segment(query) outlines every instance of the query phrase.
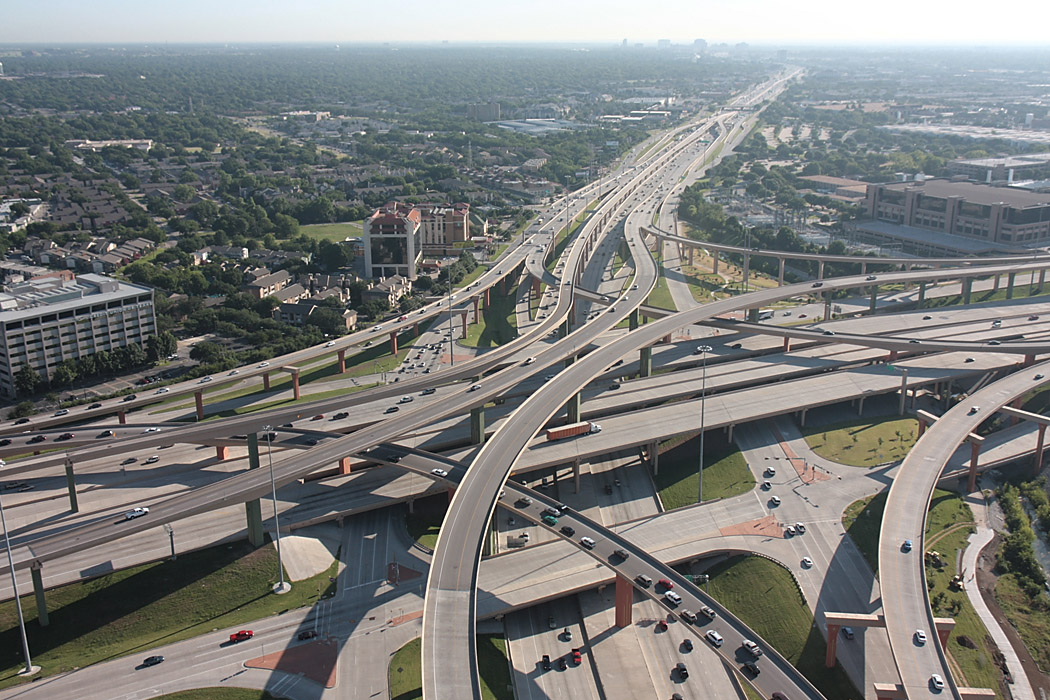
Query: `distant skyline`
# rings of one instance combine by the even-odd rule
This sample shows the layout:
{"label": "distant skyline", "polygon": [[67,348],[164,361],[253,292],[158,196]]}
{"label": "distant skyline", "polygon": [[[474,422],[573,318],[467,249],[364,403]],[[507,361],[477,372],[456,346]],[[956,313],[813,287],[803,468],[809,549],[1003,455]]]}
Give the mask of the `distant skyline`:
{"label": "distant skyline", "polygon": [[806,0],[794,3],[775,0],[520,0],[511,3],[475,0],[438,3],[427,0],[392,0],[385,2],[238,0],[187,0],[159,3],[124,0],[9,0],[0,7],[0,43],[164,43],[319,42],[331,43],[392,42],[563,42],[652,44],[660,38],[687,44],[698,38],[717,42],[787,45],[895,45],[1050,46],[1045,27],[1049,14],[1045,0],[1019,0],[1003,5],[965,5],[953,0],[884,0],[874,3],[844,3],[831,0]]}

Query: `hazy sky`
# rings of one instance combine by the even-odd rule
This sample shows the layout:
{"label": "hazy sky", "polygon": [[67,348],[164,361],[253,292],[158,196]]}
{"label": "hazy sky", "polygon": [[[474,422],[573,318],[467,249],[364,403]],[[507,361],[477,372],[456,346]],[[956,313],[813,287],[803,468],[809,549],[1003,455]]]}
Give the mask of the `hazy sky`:
{"label": "hazy sky", "polygon": [[830,0],[525,0],[170,0],[4,0],[0,5],[0,43],[67,42],[133,43],[148,42],[328,42],[511,41],[652,42],[663,37],[682,43],[694,40],[787,44],[876,44],[1050,45],[1046,29],[1050,15],[1050,4],[1043,0],[1015,0],[1001,5],[953,0],[881,0],[877,2]]}

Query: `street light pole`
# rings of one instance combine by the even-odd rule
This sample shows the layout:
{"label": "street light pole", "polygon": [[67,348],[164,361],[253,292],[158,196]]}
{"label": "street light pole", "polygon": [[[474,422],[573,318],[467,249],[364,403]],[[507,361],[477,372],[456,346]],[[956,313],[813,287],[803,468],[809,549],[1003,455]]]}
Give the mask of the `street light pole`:
{"label": "street light pole", "polygon": [[702,381],[701,404],[699,451],[698,484],[698,503],[702,502],[703,493],[702,486],[704,459],[705,408],[706,388],[706,357],[708,352],[712,351],[712,347],[707,345],[702,345],[698,347],[702,354]]}
{"label": "street light pole", "polygon": [[450,267],[447,271],[447,300],[448,310],[450,318],[449,336],[450,358],[450,366],[454,366],[454,344],[453,340],[454,330],[454,325],[451,302],[452,300],[452,291],[451,270]]}
{"label": "street light pole", "polygon": [[[14,598],[14,603],[17,613],[26,667],[18,675],[32,675],[40,669],[32,665],[25,624],[18,591],[16,576],[10,539],[2,504],[0,499],[0,524],[3,528],[10,575]],[[4,461],[0,459],[0,468],[7,465]]]}
{"label": "street light pole", "polygon": [[269,468],[269,475],[271,484],[276,536],[276,546],[278,558],[278,566],[280,582],[274,586],[273,591],[278,594],[288,593],[291,589],[291,584],[284,579],[283,565],[281,548],[279,519],[276,496],[276,490],[273,471],[272,461],[270,432],[273,426],[267,425],[262,428],[266,433],[267,452]]}

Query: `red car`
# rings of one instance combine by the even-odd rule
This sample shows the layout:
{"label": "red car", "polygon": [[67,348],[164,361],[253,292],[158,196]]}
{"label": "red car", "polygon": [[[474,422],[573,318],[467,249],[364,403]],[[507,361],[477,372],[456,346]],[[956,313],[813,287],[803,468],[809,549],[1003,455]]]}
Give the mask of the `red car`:
{"label": "red car", "polygon": [[232,643],[236,643],[250,639],[254,636],[254,632],[250,630],[242,630],[237,632],[230,635],[228,640]]}
{"label": "red car", "polygon": [[318,420],[322,420],[325,418],[324,414],[319,414],[314,416],[311,420],[317,421]]}
{"label": "red car", "polygon": [[666,579],[662,579],[658,581],[658,585],[662,587],[665,591],[674,589],[674,584]]}

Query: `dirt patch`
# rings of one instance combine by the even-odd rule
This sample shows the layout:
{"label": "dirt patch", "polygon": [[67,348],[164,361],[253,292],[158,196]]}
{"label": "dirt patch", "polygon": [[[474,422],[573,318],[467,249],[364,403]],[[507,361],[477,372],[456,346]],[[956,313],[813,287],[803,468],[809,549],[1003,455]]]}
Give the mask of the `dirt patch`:
{"label": "dirt patch", "polygon": [[976,581],[981,594],[987,606],[1005,633],[1018,656],[1035,694],[1039,698],[1041,689],[1050,695],[1050,675],[1043,673],[1038,667],[1026,648],[1016,631],[1006,618],[998,604],[994,593],[997,580],[994,570],[997,552],[1002,540],[997,532],[991,541],[980,554],[977,559]]}

